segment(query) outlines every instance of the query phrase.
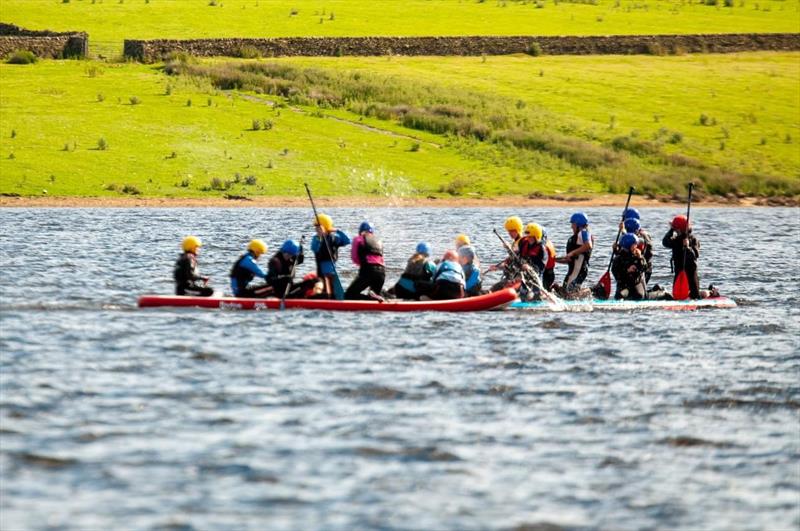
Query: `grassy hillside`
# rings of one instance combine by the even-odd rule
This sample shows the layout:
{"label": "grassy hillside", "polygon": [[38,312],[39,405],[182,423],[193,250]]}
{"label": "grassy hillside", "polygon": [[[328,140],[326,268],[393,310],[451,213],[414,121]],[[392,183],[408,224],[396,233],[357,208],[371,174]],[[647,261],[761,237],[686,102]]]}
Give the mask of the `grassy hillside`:
{"label": "grassy hillside", "polygon": [[68,0],[0,0],[0,20],[33,29],[82,30],[89,32],[91,51],[111,57],[120,54],[123,38],[193,38],[216,37],[408,35],[511,35],[524,34],[547,35],[581,35],[750,32],[797,32],[800,25],[800,2],[796,0],[581,0],[385,0],[323,0],[315,2],[304,0]]}
{"label": "grassy hillside", "polygon": [[[300,59],[273,61],[211,61],[173,64],[174,76],[154,66],[73,61],[47,61],[32,65],[0,65],[0,193],[95,196],[100,195],[139,194],[158,196],[295,195],[302,180],[313,182],[320,193],[332,195],[372,194],[413,195],[490,195],[619,190],[632,183],[652,192],[671,193],[689,179],[701,179],[707,192],[800,194],[800,54],[759,53],[700,57],[498,57],[482,58]],[[219,90],[239,84],[242,90]]]}

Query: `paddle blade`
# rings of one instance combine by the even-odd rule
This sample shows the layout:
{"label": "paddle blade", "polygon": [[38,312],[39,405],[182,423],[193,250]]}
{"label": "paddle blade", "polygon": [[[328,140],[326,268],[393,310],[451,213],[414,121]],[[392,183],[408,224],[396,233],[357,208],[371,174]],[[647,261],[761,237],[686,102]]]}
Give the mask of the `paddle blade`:
{"label": "paddle blade", "polygon": [[680,271],[673,284],[672,295],[674,300],[685,300],[689,298],[690,291],[689,287],[688,278],[685,271]]}
{"label": "paddle blade", "polygon": [[332,281],[332,285],[334,297],[337,300],[344,300],[344,290],[342,286],[341,282],[338,276],[338,274],[334,274]]}
{"label": "paddle blade", "polygon": [[607,271],[599,280],[594,291],[596,295],[602,295],[602,299],[609,299],[611,292],[611,280],[610,273]]}

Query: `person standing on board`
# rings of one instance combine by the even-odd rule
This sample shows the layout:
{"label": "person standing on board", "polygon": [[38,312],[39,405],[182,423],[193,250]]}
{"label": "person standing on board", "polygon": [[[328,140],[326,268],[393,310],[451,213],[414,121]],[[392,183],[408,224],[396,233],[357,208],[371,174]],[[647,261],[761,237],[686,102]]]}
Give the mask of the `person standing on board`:
{"label": "person standing on board", "polygon": [[[385,268],[383,254],[383,244],[374,234],[374,226],[367,221],[363,221],[359,227],[359,234],[352,240],[351,255],[352,262],[359,267],[358,275],[352,282],[345,292],[345,299],[351,300],[368,299],[383,300],[380,295],[385,281]],[[368,287],[369,291],[367,297],[361,294]]]}
{"label": "person standing on board", "polygon": [[394,296],[401,299],[416,300],[422,295],[428,295],[432,287],[432,278],[437,268],[436,264],[430,259],[431,249],[429,245],[425,242],[419,242],[416,247],[415,253],[408,259],[406,267],[399,280],[391,290]]}
{"label": "person standing on board", "polygon": [[465,296],[464,285],[465,287],[465,280],[463,270],[458,261],[458,255],[456,251],[449,250],[444,253],[443,257],[434,274],[433,279],[434,284],[430,299],[436,300],[455,299],[459,299]]}
{"label": "person standing on board", "polygon": [[240,256],[234,264],[230,273],[231,283],[231,287],[234,297],[253,298],[258,298],[270,296],[274,294],[273,287],[267,284],[258,286],[249,286],[249,283],[256,277],[266,279],[267,275],[256,262],[261,255],[267,252],[267,246],[261,239],[254,239],[248,244],[246,253]]}
{"label": "person standing on board", "polygon": [[333,278],[336,273],[335,264],[338,259],[338,251],[340,247],[349,245],[351,241],[345,233],[335,228],[331,217],[325,214],[319,214],[318,219],[314,218],[314,225],[316,233],[311,242],[311,249],[315,256],[318,277],[324,282],[324,294],[329,298],[333,297],[333,290],[332,286]]}
{"label": "person standing on board", "polygon": [[576,212],[570,218],[573,234],[568,240],[566,247],[566,255],[556,258],[557,263],[568,264],[568,270],[563,285],[559,290],[565,295],[577,295],[588,274],[588,267],[593,245],[593,237],[589,229],[589,220],[583,212]]}
{"label": "person standing on board", "polygon": [[631,233],[626,233],[620,238],[617,251],[612,264],[612,271],[616,284],[615,299],[642,300],[648,298],[647,293],[645,276],[647,267],[647,263],[640,248],[640,241],[637,236]]}
{"label": "person standing on board", "polygon": [[273,255],[268,264],[266,281],[273,289],[274,295],[278,297],[282,297],[287,293],[287,289],[292,290],[295,286],[291,287],[293,279],[295,266],[304,263],[304,256],[302,246],[302,240],[300,244],[293,240],[286,240],[282,245],[278,252]]}
{"label": "person standing on board", "polygon": [[480,270],[480,263],[475,253],[474,248],[470,245],[463,245],[458,250],[458,261],[462,268],[465,282],[465,296],[472,296],[480,295],[482,284]]}
{"label": "person standing on board", "polygon": [[207,286],[209,277],[200,275],[197,260],[197,255],[202,244],[201,240],[195,236],[186,236],[182,242],[182,248],[183,252],[176,261],[173,274],[176,286],[176,295],[187,296],[194,296],[207,297],[213,295],[213,289]]}

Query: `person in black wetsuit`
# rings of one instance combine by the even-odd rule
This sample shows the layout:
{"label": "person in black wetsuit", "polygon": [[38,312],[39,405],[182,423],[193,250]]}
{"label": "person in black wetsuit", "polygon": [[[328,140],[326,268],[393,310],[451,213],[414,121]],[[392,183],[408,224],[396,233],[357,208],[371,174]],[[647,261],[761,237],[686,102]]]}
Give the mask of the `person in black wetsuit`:
{"label": "person in black wetsuit", "polygon": [[301,298],[306,289],[317,280],[315,278],[312,282],[305,281],[298,283],[293,283],[293,279],[296,266],[304,262],[304,257],[302,245],[302,241],[299,243],[293,240],[286,240],[282,245],[278,252],[273,255],[268,264],[266,282],[273,288],[273,292],[276,297]]}
{"label": "person in black wetsuit", "polygon": [[620,238],[617,252],[612,263],[612,272],[616,282],[616,288],[615,299],[642,300],[647,298],[646,280],[645,278],[647,263],[639,247],[640,241],[634,234],[627,233]]}
{"label": "person in black wetsuit", "polygon": [[176,289],[175,288],[176,295],[207,297],[213,295],[213,289],[207,285],[209,277],[200,275],[197,260],[197,254],[202,244],[201,240],[194,236],[187,236],[182,243],[182,248],[183,252],[179,257],[175,264],[173,273]]}
{"label": "person in black wetsuit", "polygon": [[573,234],[567,241],[565,256],[556,257],[556,262],[568,265],[568,271],[562,286],[553,285],[553,289],[561,296],[573,296],[581,292],[582,285],[588,274],[589,261],[591,256],[594,240],[589,228],[589,221],[586,215],[581,212],[577,212],[570,217]]}
{"label": "person in black wetsuit", "polygon": [[693,300],[703,298],[700,292],[697,267],[700,251],[700,242],[692,233],[692,228],[685,216],[679,215],[674,217],[670,225],[670,229],[665,235],[662,241],[663,246],[672,250],[671,262],[674,274],[674,281],[678,276],[680,272],[685,270],[689,286],[690,296]]}

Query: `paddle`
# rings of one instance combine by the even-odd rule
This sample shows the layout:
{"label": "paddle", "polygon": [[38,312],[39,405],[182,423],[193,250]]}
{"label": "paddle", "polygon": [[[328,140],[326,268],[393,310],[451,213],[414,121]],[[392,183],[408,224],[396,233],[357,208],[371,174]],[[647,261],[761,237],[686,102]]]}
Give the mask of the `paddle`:
{"label": "paddle", "polygon": [[[688,279],[685,269],[687,248],[683,246],[683,262],[681,271],[678,274],[673,284],[672,295],[674,300],[684,300],[688,299],[690,295],[690,291]],[[691,202],[692,200],[693,183],[689,183],[687,207],[687,224],[686,233],[684,240],[688,238]]]}
{"label": "paddle", "polygon": [[[615,250],[622,232],[622,227],[620,226],[615,239],[615,245],[612,249],[611,257],[606,271],[597,283],[592,291],[594,293],[598,292],[598,288],[602,288],[604,296],[604,299],[608,299],[611,294],[611,277],[610,272],[615,255]],[[624,222],[625,213],[628,209],[632,194],[634,191],[634,187],[630,187],[626,203],[622,216],[622,221]]]}
{"label": "paddle", "polygon": [[[281,298],[279,310],[285,310],[285,301],[290,290],[292,286],[294,274],[298,258],[299,257],[295,257],[289,272],[289,280],[284,291]],[[301,251],[305,239],[305,235],[303,235],[300,240],[300,245]]]}
{"label": "paddle", "polygon": [[[322,231],[325,237],[321,238],[322,239],[331,258],[331,262],[333,269],[332,288],[333,286],[334,296],[336,300],[344,300],[344,290],[336,270],[336,266],[333,260],[333,254],[327,238],[327,232],[323,229]],[[314,214],[318,226],[319,224],[319,218],[308,183],[304,183]]]}
{"label": "paddle", "polygon": [[[521,275],[521,282],[530,290],[527,284],[525,272],[520,258],[497,230],[493,229],[494,234],[500,239],[510,258],[520,269]],[[562,307],[564,303],[554,295],[545,289],[537,273],[528,275],[535,285],[541,294],[552,303]]]}

